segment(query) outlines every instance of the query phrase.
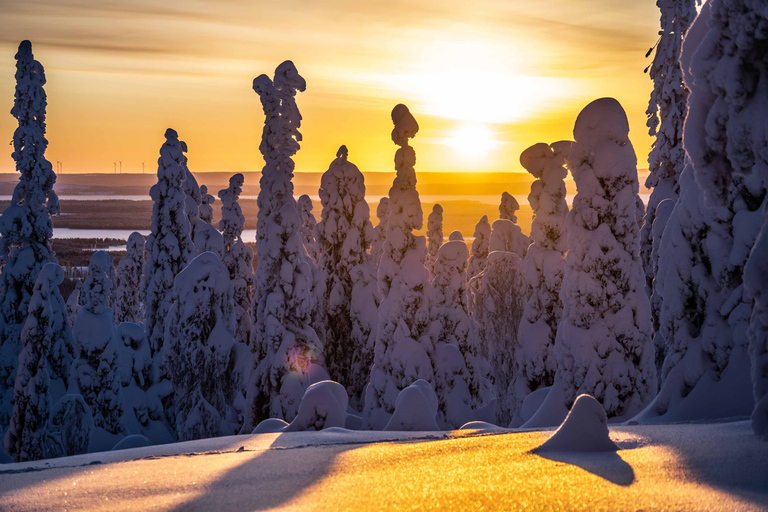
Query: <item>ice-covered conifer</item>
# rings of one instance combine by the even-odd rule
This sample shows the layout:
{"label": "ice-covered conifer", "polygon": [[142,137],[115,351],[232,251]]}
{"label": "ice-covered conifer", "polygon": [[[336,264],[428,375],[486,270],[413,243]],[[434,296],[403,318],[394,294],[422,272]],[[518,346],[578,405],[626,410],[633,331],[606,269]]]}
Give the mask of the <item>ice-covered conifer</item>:
{"label": "ice-covered conifer", "polygon": [[122,433],[125,429],[120,378],[117,359],[119,346],[113,321],[113,312],[109,305],[109,296],[112,283],[107,274],[112,265],[112,257],[104,251],[96,251],[91,258],[89,266],[90,275],[85,280],[81,297],[82,306],[76,319],[73,331],[77,353],[72,368],[69,385],[69,393],[81,394],[93,413],[94,425],[112,434]]}
{"label": "ice-covered conifer", "polygon": [[80,297],[82,285],[82,281],[78,281],[73,291],[72,291],[67,299],[66,305],[68,320],[71,328],[72,326],[73,328],[75,319],[80,309]]}
{"label": "ice-covered conifer", "polygon": [[407,141],[418,133],[418,124],[405,105],[399,104],[392,111],[393,128],[392,139],[399,147],[395,156],[396,175],[389,193],[389,212],[383,254],[377,273],[382,302],[379,308],[379,322],[370,381],[367,389],[363,419],[363,428],[381,430],[386,426],[394,411],[399,392],[420,378],[435,386],[434,364],[435,340],[439,327],[434,311],[434,290],[429,281],[429,274],[424,264],[426,253],[425,237],[414,235],[413,231],[422,228],[423,216],[418,193],[416,189],[415,152]]}
{"label": "ice-covered conifer", "polygon": [[189,262],[194,251],[189,220],[185,210],[187,199],[184,189],[184,183],[188,171],[185,166],[182,145],[175,130],[167,129],[165,133],[166,142],[161,146],[157,174],[159,182],[151,187],[150,194],[154,203],[152,215],[151,232],[146,243],[146,260],[144,274],[143,294],[145,306],[145,321],[148,337],[153,353],[160,352],[163,343],[164,323],[171,305],[170,298],[174,278]]}
{"label": "ice-covered conifer", "polygon": [[346,388],[351,406],[357,410],[362,408],[364,393],[373,360],[373,348],[376,335],[378,297],[375,268],[371,264],[371,257],[368,251],[373,238],[373,232],[368,204],[365,200],[365,187],[363,175],[354,164],[347,160],[347,147],[341,146],[336,157],[322,177],[319,192],[322,207],[321,218],[316,229],[319,252],[319,267],[325,279],[323,303],[326,314],[326,340],[324,351],[326,366],[331,380],[341,383]]}
{"label": "ice-covered conifer", "polygon": [[[661,13],[661,30],[653,61],[649,69],[653,87],[647,111],[649,134],[655,138],[648,158],[649,172],[645,185],[653,189],[647,205],[641,232],[641,255],[646,277],[646,291],[650,297],[653,292],[653,282],[654,274],[652,256],[654,236],[653,232],[656,221],[656,210],[660,202],[666,199],[676,200],[679,193],[678,180],[685,164],[685,152],[683,148],[683,124],[687,109],[688,89],[683,80],[683,73],[680,63],[681,49],[688,30],[696,15],[696,0],[656,0]],[[651,310],[655,323],[658,312]]]}
{"label": "ice-covered conifer", "polygon": [[115,296],[114,313],[116,326],[123,322],[143,323],[144,306],[141,300],[141,290],[145,260],[144,253],[145,239],[139,232],[133,232],[128,239],[126,247],[126,256],[121,259],[118,265],[116,273],[116,286],[117,290]]}
{"label": "ice-covered conifer", "polygon": [[491,232],[491,226],[488,220],[487,216],[483,216],[481,220],[477,223],[474,234],[474,239],[472,243],[472,248],[471,255],[469,259],[468,276],[469,280],[481,273],[485,267],[486,261],[489,253]]}
{"label": "ice-covered conifer", "polygon": [[29,305],[29,313],[21,333],[22,350],[20,354],[15,386],[13,412],[5,438],[5,447],[7,454],[14,455],[17,462],[40,459],[52,455],[45,452],[46,425],[49,418],[52,398],[50,389],[51,379],[62,374],[64,367],[68,370],[72,360],[72,335],[66,316],[65,304],[58,290],[58,286],[63,280],[63,269],[54,263],[47,263],[39,273]]}
{"label": "ice-covered conifer", "polygon": [[200,223],[199,208],[202,203],[202,196],[201,191],[195,178],[189,169],[187,153],[188,147],[184,141],[179,141],[179,145],[182,150],[181,164],[184,169],[183,189],[185,197],[185,204],[184,209],[189,223],[190,231],[190,236],[193,242],[190,259],[200,253],[200,249],[195,246],[197,228]]}
{"label": "ice-covered conifer", "polygon": [[439,204],[435,204],[428,218],[426,235],[428,246],[428,251],[426,261],[426,266],[430,273],[430,280],[434,279],[435,273],[434,268],[438,255],[439,249],[443,242],[443,207]]}
{"label": "ice-covered conifer", "polygon": [[222,261],[228,269],[234,291],[236,332],[235,337],[238,342],[248,344],[251,327],[251,304],[253,297],[254,278],[253,273],[253,250],[242,240],[245,218],[238,202],[245,176],[239,173],[232,176],[229,181],[229,187],[219,191],[218,195],[222,203],[222,216],[218,226],[223,236],[224,248]]}
{"label": "ice-covered conifer", "polygon": [[555,340],[562,310],[560,291],[564,275],[566,243],[566,218],[569,210],[566,201],[566,190],[564,179],[568,176],[564,161],[570,150],[571,141],[561,141],[553,144],[538,143],[525,150],[520,157],[521,164],[535,178],[528,199],[533,211],[531,234],[533,242],[528,249],[523,265],[523,273],[532,293],[525,306],[518,333],[519,347],[516,354],[514,383],[511,390],[514,394],[514,415],[511,426],[516,427],[523,423],[521,407],[524,399],[530,392],[553,385],[557,364],[554,352]]}
{"label": "ice-covered conifer", "polygon": [[377,268],[382,258],[384,244],[386,237],[387,220],[389,213],[389,197],[382,197],[377,207],[377,213],[378,223],[374,228],[374,238],[371,247],[372,264]]}
{"label": "ice-covered conifer", "polygon": [[314,206],[312,200],[307,194],[300,196],[297,202],[297,206],[302,220],[302,227],[301,231],[303,238],[305,247],[309,256],[316,262],[318,257],[318,244],[315,235],[315,227],[317,223],[316,219],[312,211]]}
{"label": "ice-covered conifer", "polygon": [[200,220],[209,224],[212,224],[213,218],[213,205],[215,202],[215,197],[208,193],[208,189],[206,185],[201,185],[200,189],[201,203],[198,210]]}
{"label": "ice-covered conifer", "polygon": [[194,244],[198,253],[208,252],[212,252],[216,254],[221,258],[224,253],[224,244],[222,234],[212,225],[213,215],[213,208],[212,206],[215,202],[215,197],[208,193],[207,186],[203,185],[200,188],[201,203],[198,209],[199,215],[199,221],[194,228]]}
{"label": "ice-covered conifer", "polygon": [[46,126],[46,94],[43,87],[46,81],[43,66],[34,59],[30,41],[22,41],[17,52],[15,101],[11,113],[18,121],[18,128],[14,131],[12,156],[20,176],[10,203],[0,218],[0,323],[0,431],[7,426],[10,418],[16,369],[21,348],[21,330],[26,320],[29,304],[38,274],[46,263],[56,261],[49,242],[53,232],[51,216],[61,213],[58,198],[53,189],[56,178],[51,165],[45,158],[47,143],[45,136]]}
{"label": "ice-covered conifer", "polygon": [[257,246],[258,262],[254,303],[255,322],[250,339],[257,363],[248,386],[248,410],[244,430],[249,432],[263,419],[275,417],[290,421],[295,417],[301,399],[310,382],[308,371],[310,364],[322,362],[322,342],[312,327],[313,313],[318,310],[313,263],[303,250],[302,223],[293,194],[293,155],[299,150],[301,116],[295,101],[296,92],[305,90],[306,84],[291,61],[285,61],[276,68],[274,81],[262,74],[254,80],[253,88],[260,97],[265,115],[265,123],[260,148],[265,160],[258,199]]}
{"label": "ice-covered conifer", "polygon": [[628,136],[629,126],[625,111],[614,98],[602,98],[592,102],[582,110],[576,121],[568,162],[577,187],[572,209],[567,218],[568,253],[561,296],[564,308],[556,337],[557,370],[553,386],[539,410],[525,425],[558,424],[563,420],[577,396],[583,393],[591,394],[604,406],[608,417],[634,415],[652,399],[657,389],[649,301],[644,289],[645,279],[639,255],[640,229],[636,216],[638,191],[637,160]]}
{"label": "ice-covered conifer", "polygon": [[507,220],[517,223],[516,213],[520,208],[519,204],[515,198],[506,191],[502,193],[499,207],[500,219]]}
{"label": "ice-covered conifer", "polygon": [[233,404],[240,385],[241,375],[236,371],[235,326],[233,287],[228,269],[213,253],[203,253],[191,261],[189,265],[178,274],[174,282],[173,301],[165,327],[166,346],[164,350],[165,366],[173,386],[176,411],[176,432],[180,441],[234,434],[239,426]]}
{"label": "ice-covered conifer", "polygon": [[525,258],[530,242],[530,238],[522,232],[521,228],[511,220],[503,219],[497,219],[493,224],[490,238],[488,246],[490,252],[496,251],[513,252],[522,258]]}

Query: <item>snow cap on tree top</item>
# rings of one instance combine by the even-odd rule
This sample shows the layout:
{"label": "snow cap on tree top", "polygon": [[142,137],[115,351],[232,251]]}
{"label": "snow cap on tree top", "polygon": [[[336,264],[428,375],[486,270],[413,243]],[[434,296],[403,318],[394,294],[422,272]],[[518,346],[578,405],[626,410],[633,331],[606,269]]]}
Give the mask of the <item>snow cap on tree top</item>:
{"label": "snow cap on tree top", "polygon": [[91,273],[95,273],[99,272],[103,273],[108,274],[112,266],[113,257],[106,252],[101,250],[94,252],[91,258],[89,264],[89,270]]}
{"label": "snow cap on tree top", "polygon": [[52,285],[57,286],[63,282],[64,274],[62,269],[57,263],[49,262],[44,265],[39,274],[37,280],[38,282],[42,282],[42,280],[46,280],[51,281]]}
{"label": "snow cap on tree top", "polygon": [[516,200],[512,195],[505,191],[503,191],[501,199],[500,210],[504,210],[513,213],[520,209],[519,203]]}
{"label": "snow cap on tree top", "polygon": [[260,96],[271,91],[273,86],[272,81],[266,74],[262,74],[253,79],[253,88],[256,93]]}
{"label": "snow cap on tree top", "polygon": [[[274,85],[279,88],[286,85],[301,92],[306,91],[306,82],[303,77],[301,77],[292,61],[288,60],[280,64],[275,70]],[[254,80],[254,89],[256,86],[256,82],[260,77]]]}
{"label": "snow cap on tree top", "polygon": [[599,139],[608,138],[614,140],[618,143],[628,143],[629,124],[625,111],[619,102],[613,98],[601,98],[591,102],[581,111],[576,120],[573,133],[575,140],[588,144]]}
{"label": "snow cap on tree top", "polygon": [[449,241],[462,241],[463,243],[464,239],[462,233],[457,230],[450,233],[449,237]]}
{"label": "snow cap on tree top", "polygon": [[418,124],[406,105],[402,104],[398,104],[393,109],[391,114],[392,120],[395,126],[392,132],[392,141],[399,146],[408,146],[408,138],[413,138],[418,132],[419,128]]}
{"label": "snow cap on tree top", "polygon": [[15,56],[15,60],[20,60],[25,57],[29,56],[29,58],[32,58],[32,46],[30,40],[24,40],[19,44],[18,51]]}
{"label": "snow cap on tree top", "polygon": [[348,157],[348,150],[346,146],[342,145],[339,149],[336,154],[336,157],[342,159],[346,161]]}
{"label": "snow cap on tree top", "polygon": [[174,129],[170,128],[168,128],[165,133],[164,135],[167,140],[177,140],[178,138],[178,134]]}
{"label": "snow cap on tree top", "polygon": [[539,142],[526,149],[520,156],[520,163],[526,170],[536,178],[540,179],[544,170],[548,164],[548,161],[555,155],[548,144]]}

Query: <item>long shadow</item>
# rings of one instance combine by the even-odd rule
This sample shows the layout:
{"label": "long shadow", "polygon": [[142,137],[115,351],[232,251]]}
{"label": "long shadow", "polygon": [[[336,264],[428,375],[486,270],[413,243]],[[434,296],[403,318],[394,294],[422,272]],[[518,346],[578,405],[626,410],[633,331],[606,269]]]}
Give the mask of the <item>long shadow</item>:
{"label": "long shadow", "polygon": [[532,453],[546,459],[579,467],[584,470],[617,485],[626,487],[631,485],[635,480],[635,473],[631,466],[625,461],[620,456],[617,452],[568,452],[542,451],[532,450]]}

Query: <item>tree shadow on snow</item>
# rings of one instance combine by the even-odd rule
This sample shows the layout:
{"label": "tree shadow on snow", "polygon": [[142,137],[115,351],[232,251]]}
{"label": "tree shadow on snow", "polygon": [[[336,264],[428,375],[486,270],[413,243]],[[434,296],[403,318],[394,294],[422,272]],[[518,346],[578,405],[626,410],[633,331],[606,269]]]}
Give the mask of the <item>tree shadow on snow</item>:
{"label": "tree shadow on snow", "polygon": [[620,456],[617,452],[576,452],[538,451],[534,449],[531,453],[552,461],[579,467],[584,470],[617,485],[626,487],[631,485],[635,480],[635,473],[631,466],[625,461]]}

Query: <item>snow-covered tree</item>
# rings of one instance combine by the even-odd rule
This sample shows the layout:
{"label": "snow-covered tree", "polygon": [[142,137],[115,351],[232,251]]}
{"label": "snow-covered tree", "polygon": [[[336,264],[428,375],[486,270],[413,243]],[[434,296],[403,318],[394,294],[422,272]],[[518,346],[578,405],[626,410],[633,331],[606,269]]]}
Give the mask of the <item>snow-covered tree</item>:
{"label": "snow-covered tree", "polygon": [[34,59],[30,41],[22,41],[15,56],[17,61],[15,99],[11,113],[19,122],[13,136],[13,159],[20,176],[10,203],[0,218],[0,323],[0,431],[9,425],[19,355],[21,350],[21,331],[26,320],[29,305],[38,274],[46,263],[56,261],[49,242],[53,231],[51,216],[61,213],[58,198],[53,188],[56,178],[51,165],[44,156],[47,147],[46,132],[46,94],[43,87],[46,81],[43,66]]}
{"label": "snow-covered tree", "polygon": [[519,204],[515,198],[506,191],[502,193],[499,207],[500,219],[507,220],[517,223],[516,213],[520,208]]}
{"label": "snow-covered tree", "polygon": [[656,0],[661,13],[661,30],[653,61],[649,68],[653,87],[647,111],[649,135],[655,137],[648,159],[650,172],[645,185],[653,190],[648,203],[641,233],[641,254],[646,276],[646,288],[650,297],[653,290],[653,270],[651,260],[653,235],[652,231],[658,204],[665,199],[677,199],[679,191],[678,180],[685,163],[685,153],[682,142],[684,121],[687,110],[688,90],[683,80],[683,71],[680,64],[681,49],[688,30],[696,15],[696,0]]}
{"label": "snow-covered tree", "polygon": [[45,448],[47,433],[46,429],[51,407],[51,379],[62,372],[62,366],[71,364],[73,339],[66,316],[65,304],[58,290],[58,286],[63,280],[63,271],[56,263],[47,263],[39,273],[29,305],[29,313],[21,333],[22,350],[20,354],[15,386],[13,412],[10,424],[5,436],[5,451],[14,456],[17,462],[40,459],[49,456]]}
{"label": "snow-covered tree", "polygon": [[151,232],[146,243],[146,260],[144,274],[143,295],[145,307],[145,321],[148,338],[154,354],[162,349],[164,330],[164,322],[171,305],[170,296],[175,276],[186,266],[194,252],[189,221],[185,210],[187,199],[184,189],[184,183],[187,175],[182,146],[176,131],[170,128],[165,131],[166,142],[161,147],[158,162],[158,183],[152,186],[150,194],[154,203],[152,215]]}
{"label": "snow-covered tree", "polygon": [[389,212],[383,253],[378,272],[379,289],[382,297],[379,313],[379,322],[370,381],[367,389],[362,428],[380,430],[386,426],[394,411],[399,392],[420,378],[435,386],[435,378],[432,358],[435,351],[435,339],[440,329],[434,313],[435,297],[424,262],[427,252],[424,236],[415,236],[414,231],[422,228],[423,216],[418,193],[416,189],[415,152],[407,141],[418,133],[418,124],[405,105],[399,104],[392,111],[393,128],[392,139],[399,147],[395,157],[396,175],[389,193]]}
{"label": "snow-covered tree", "polygon": [[426,266],[430,273],[430,280],[434,279],[435,273],[434,268],[438,255],[439,249],[443,242],[443,207],[439,204],[435,204],[428,218],[426,238],[427,236],[428,251],[426,261]]}
{"label": "snow-covered tree", "polygon": [[384,244],[386,237],[387,220],[389,213],[389,197],[382,197],[377,207],[377,215],[378,223],[374,228],[374,236],[370,251],[372,258],[372,262],[375,267],[378,267],[382,257]]}
{"label": "snow-covered tree", "polygon": [[639,253],[640,241],[636,199],[639,191],[636,156],[628,136],[629,126],[625,111],[614,98],[602,98],[592,102],[582,110],[576,121],[568,162],[577,187],[572,209],[567,218],[568,253],[561,295],[564,307],[556,338],[557,371],[552,389],[535,415],[525,424],[560,424],[578,395],[586,392],[600,401],[609,417],[633,415],[641,410],[653,397],[657,389],[649,301],[644,289],[645,280]]}
{"label": "snow-covered tree", "polygon": [[215,197],[208,193],[208,189],[206,185],[202,184],[200,188],[201,203],[198,209],[199,219],[211,225],[213,221],[213,205],[215,202]]}
{"label": "snow-covered tree", "polygon": [[488,246],[489,252],[497,251],[512,252],[519,255],[521,259],[525,258],[530,242],[530,238],[522,232],[521,228],[513,220],[503,219],[497,219],[493,224]]}
{"label": "snow-covered tree", "polygon": [[527,284],[523,275],[523,261],[517,253],[503,251],[493,251],[488,256],[484,270],[479,274],[470,280],[469,287],[471,295],[472,326],[480,357],[489,363],[490,378],[497,397],[496,410],[496,423],[505,426],[511,422],[515,404],[511,387],[513,383],[516,353],[520,345],[518,331],[527,298]]}
{"label": "snow-covered tree", "polygon": [[80,297],[82,285],[82,281],[78,281],[73,291],[72,291],[67,299],[66,305],[68,320],[71,328],[72,326],[73,328],[75,319],[80,309]]}
{"label": "snow-covered tree", "polygon": [[530,287],[531,295],[526,303],[518,332],[519,347],[516,353],[514,384],[511,390],[514,394],[514,415],[511,426],[516,427],[523,423],[521,407],[524,399],[530,392],[553,385],[557,362],[554,352],[555,340],[562,311],[560,291],[564,275],[566,243],[566,218],[569,210],[566,201],[566,189],[564,180],[567,175],[565,160],[570,150],[571,141],[561,141],[553,144],[538,143],[525,150],[520,157],[521,165],[536,179],[531,186],[531,192],[528,197],[533,213],[531,235],[533,242],[528,249],[523,265],[524,276]]}
{"label": "snow-covered tree", "polygon": [[113,324],[113,312],[109,305],[110,290],[113,284],[108,276],[108,271],[112,264],[112,256],[103,251],[96,251],[91,258],[89,266],[90,275],[85,280],[81,296],[82,306],[76,319],[73,331],[77,353],[71,371],[69,386],[69,393],[81,394],[93,413],[94,425],[112,434],[120,434],[125,430],[120,378],[118,367],[118,343],[115,328]]}
{"label": "snow-covered tree", "polygon": [[342,146],[337,153],[337,157],[322,176],[319,192],[322,207],[321,218],[316,229],[319,252],[319,267],[325,279],[323,303],[326,314],[326,342],[324,348],[326,367],[331,379],[345,386],[352,407],[358,410],[362,408],[364,393],[373,360],[373,347],[376,334],[378,298],[375,279],[376,272],[368,252],[373,236],[369,207],[365,199],[365,187],[363,175],[354,164],[347,160],[348,152],[346,147]]}
{"label": "snow-covered tree", "polygon": [[468,274],[468,279],[471,279],[481,273],[485,267],[490,248],[491,226],[488,220],[487,216],[483,216],[481,220],[477,223],[474,233],[474,239],[472,243],[472,249],[469,261]]}
{"label": "snow-covered tree", "polygon": [[128,239],[126,247],[126,256],[121,259],[118,265],[116,273],[116,285],[117,291],[115,295],[114,313],[116,326],[123,322],[143,323],[144,306],[141,300],[141,290],[145,260],[144,253],[145,241],[143,236],[137,232],[133,232]]}
{"label": "snow-covered tree", "polygon": [[312,211],[314,206],[312,200],[307,194],[300,196],[297,202],[297,206],[302,220],[302,227],[301,231],[303,238],[305,248],[309,256],[316,262],[318,257],[318,244],[315,235],[315,227],[317,223],[316,219]]}
{"label": "snow-covered tree", "polygon": [[188,158],[186,155],[188,148],[184,141],[179,141],[179,145],[182,151],[182,154],[180,162],[184,170],[183,189],[185,197],[185,203],[184,210],[187,216],[190,229],[190,237],[192,240],[192,251],[189,260],[201,252],[195,245],[196,235],[196,231],[200,223],[199,208],[202,203],[202,196],[201,191],[195,178],[189,169],[188,164]]}
{"label": "snow-covered tree", "polygon": [[275,417],[290,421],[295,417],[301,399],[310,383],[308,369],[312,363],[322,363],[322,343],[312,326],[312,314],[318,309],[313,263],[303,250],[302,223],[293,194],[293,155],[299,150],[301,116],[295,101],[296,92],[305,90],[306,84],[291,61],[285,61],[277,67],[273,81],[263,74],[254,79],[253,88],[260,97],[265,115],[265,122],[260,149],[265,160],[258,199],[257,246],[258,261],[254,307],[256,321],[251,333],[251,345],[256,357],[257,365],[248,386],[249,407],[244,428],[248,432],[263,419]]}
{"label": "snow-covered tree", "polygon": [[194,234],[193,242],[198,253],[208,252],[212,252],[222,258],[224,254],[224,243],[222,234],[212,225],[213,215],[213,210],[212,206],[215,202],[215,198],[209,193],[206,186],[202,185],[200,189],[201,203],[198,209],[199,215],[199,220],[193,230]]}
{"label": "snow-covered tree", "polygon": [[238,342],[248,344],[251,327],[251,304],[253,297],[254,278],[253,273],[253,250],[242,240],[245,218],[238,203],[245,177],[239,173],[232,176],[229,181],[229,187],[219,191],[218,195],[222,203],[222,215],[219,224],[219,228],[223,236],[224,246],[222,261],[227,268],[234,288],[235,314],[236,329],[235,337]]}
{"label": "snow-covered tree", "polygon": [[176,432],[179,440],[199,439],[233,434],[239,426],[233,406],[235,396],[240,386],[241,375],[236,371],[235,326],[233,287],[228,269],[213,253],[204,253],[193,259],[175,278],[173,293],[173,303],[165,326],[166,346],[164,350],[165,366],[173,386],[176,411]]}

